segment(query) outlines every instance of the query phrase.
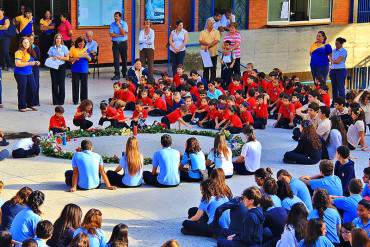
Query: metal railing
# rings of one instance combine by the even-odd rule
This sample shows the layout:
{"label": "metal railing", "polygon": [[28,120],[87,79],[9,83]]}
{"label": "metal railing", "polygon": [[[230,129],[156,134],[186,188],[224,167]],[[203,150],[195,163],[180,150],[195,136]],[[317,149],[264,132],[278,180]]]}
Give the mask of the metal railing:
{"label": "metal railing", "polygon": [[348,83],[348,88],[351,89],[364,89],[369,87],[370,85],[370,55],[365,58],[359,63],[357,65],[350,69],[348,69],[348,77],[347,75]]}

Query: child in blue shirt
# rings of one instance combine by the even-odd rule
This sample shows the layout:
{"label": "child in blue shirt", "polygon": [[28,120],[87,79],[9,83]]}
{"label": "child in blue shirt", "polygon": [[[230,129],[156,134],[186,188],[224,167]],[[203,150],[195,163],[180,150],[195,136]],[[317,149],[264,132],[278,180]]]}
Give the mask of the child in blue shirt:
{"label": "child in blue shirt", "polygon": [[201,150],[199,142],[196,138],[193,137],[186,140],[186,148],[183,156],[181,161],[180,172],[180,180],[188,182],[196,182],[201,181],[207,179],[208,176],[205,163],[205,155]]}
{"label": "child in blue shirt", "polygon": [[322,220],[318,219],[313,219],[308,222],[307,231],[307,233],[304,239],[300,241],[298,247],[313,247],[311,246],[320,247],[335,247],[327,237],[325,237],[326,227],[325,223]]}
{"label": "child in blue shirt", "polygon": [[353,224],[354,224],[356,228],[360,228],[366,231],[369,237],[370,237],[370,201],[366,200],[367,199],[362,199],[358,204],[357,211],[358,217],[353,220]]}
{"label": "child in blue shirt", "polygon": [[278,186],[276,180],[272,178],[268,178],[263,185],[263,191],[271,198],[273,202],[273,206],[276,207],[281,207],[281,200],[277,195]]}
{"label": "child in blue shirt", "polygon": [[359,201],[361,201],[362,198],[360,193],[361,193],[363,185],[360,179],[352,179],[349,183],[349,188],[350,196],[348,197],[338,197],[333,200],[333,203],[336,208],[342,212],[343,212],[343,223],[348,223],[353,221],[357,216],[357,209]]}
{"label": "child in blue shirt", "polygon": [[334,170],[334,175],[340,178],[342,184],[343,194],[347,197],[350,193],[348,187],[349,183],[351,179],[355,178],[354,162],[350,159],[349,160],[350,154],[350,150],[348,147],[344,146],[339,146],[337,149],[336,157],[337,159]]}
{"label": "child in blue shirt", "polygon": [[37,224],[36,231],[36,238],[33,239],[37,241],[38,247],[47,247],[49,246],[45,243],[51,238],[53,231],[53,225],[50,221],[46,220],[42,220]]}
{"label": "child in blue shirt", "polygon": [[292,206],[297,203],[303,203],[303,201],[301,199],[294,195],[291,189],[289,184],[286,181],[280,180],[277,183],[277,188],[278,186],[277,193],[278,196],[281,200],[281,206],[287,210],[288,211],[290,211]]}
{"label": "child in blue shirt", "polygon": [[370,197],[370,183],[369,185],[370,177],[370,167],[367,167],[363,169],[363,176],[362,178],[364,183],[364,187],[362,193],[362,197],[367,198],[365,197]]}
{"label": "child in blue shirt", "polygon": [[312,191],[319,188],[321,189],[325,189],[330,194],[328,195],[338,196],[342,196],[343,194],[342,185],[341,181],[337,176],[333,175],[334,169],[334,165],[332,161],[328,160],[322,160],[319,165],[320,173],[320,174],[312,176],[302,176],[300,179],[312,189]]}

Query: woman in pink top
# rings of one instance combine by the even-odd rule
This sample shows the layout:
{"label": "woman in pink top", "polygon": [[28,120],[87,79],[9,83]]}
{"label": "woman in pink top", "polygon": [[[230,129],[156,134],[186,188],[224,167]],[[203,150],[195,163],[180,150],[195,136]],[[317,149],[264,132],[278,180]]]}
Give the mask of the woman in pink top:
{"label": "woman in pink top", "polygon": [[241,41],[241,36],[237,29],[237,23],[236,22],[230,23],[229,29],[229,33],[225,35],[223,45],[225,41],[230,41],[231,43],[231,49],[233,50],[235,58],[235,63],[233,67],[233,73],[236,74],[240,75],[240,63],[241,51],[240,47]]}
{"label": "woman in pink top", "polygon": [[65,14],[60,14],[60,23],[58,27],[58,33],[62,34],[64,45],[67,46],[69,50],[71,48],[72,40],[72,27],[70,23],[67,19],[67,15]]}

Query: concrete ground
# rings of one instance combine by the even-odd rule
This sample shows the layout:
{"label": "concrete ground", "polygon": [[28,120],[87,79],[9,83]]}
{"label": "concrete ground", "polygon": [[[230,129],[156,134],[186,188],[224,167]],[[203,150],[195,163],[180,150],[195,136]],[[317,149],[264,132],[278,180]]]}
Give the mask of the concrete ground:
{"label": "concrete ground", "polygon": [[[43,218],[53,221],[57,218],[66,203],[75,203],[80,205],[85,214],[89,208],[99,208],[103,214],[103,228],[108,239],[114,224],[123,223],[129,225],[130,246],[159,246],[165,241],[171,239],[177,239],[182,246],[215,246],[215,241],[209,238],[184,236],[180,233],[181,223],[186,217],[188,208],[199,204],[200,197],[199,184],[185,183],[176,188],[166,189],[159,189],[146,186],[134,189],[119,189],[115,192],[102,189],[90,191],[78,191],[74,193],[67,192],[69,188],[64,183],[64,171],[71,168],[70,161],[39,156],[31,159],[18,160],[10,159],[0,162],[0,178],[5,184],[5,189],[1,196],[2,200],[7,200],[17,192],[21,187],[26,186],[41,190],[46,193],[46,201],[42,208]],[[3,100],[4,108],[0,110],[0,128],[6,132],[18,132],[25,131],[33,133],[46,134],[49,120],[54,108],[51,104],[51,90],[49,72],[42,72],[40,93],[41,105],[38,112],[18,113],[17,108],[17,93],[15,81],[11,73],[3,73]],[[282,164],[282,157],[285,152],[294,148],[296,144],[291,138],[291,130],[274,129],[269,126],[265,131],[257,131],[258,138],[263,145],[262,167],[272,167],[275,173],[280,169],[288,169],[294,176],[311,175],[318,172],[318,166],[286,165]],[[99,117],[98,102],[112,96],[112,83],[109,79],[110,74],[102,74],[100,79],[89,78],[89,97],[95,102],[93,119],[96,124]],[[92,138],[97,152],[110,155],[119,155],[124,148],[126,137],[100,138]],[[150,157],[155,150],[160,148],[159,135],[139,135],[141,149],[146,157]],[[227,182],[235,195],[239,195],[247,187],[255,184],[253,176],[235,176]],[[72,117],[75,110],[71,100],[71,79],[66,79],[66,96],[65,115],[68,125],[72,126]],[[352,153],[356,166],[357,177],[362,177],[362,169],[368,165],[369,152],[356,151]],[[188,136],[174,135],[174,146],[182,152],[184,148],[184,143]],[[198,137],[205,152],[209,151],[213,142],[212,138],[204,137]],[[78,143],[69,143],[66,149],[73,150]],[[114,165],[107,165],[106,169],[114,169]],[[370,139],[367,135],[367,143],[370,143]],[[15,142],[11,141],[10,149]],[[154,117],[147,121],[152,122]],[[150,170],[151,166],[144,169]]]}

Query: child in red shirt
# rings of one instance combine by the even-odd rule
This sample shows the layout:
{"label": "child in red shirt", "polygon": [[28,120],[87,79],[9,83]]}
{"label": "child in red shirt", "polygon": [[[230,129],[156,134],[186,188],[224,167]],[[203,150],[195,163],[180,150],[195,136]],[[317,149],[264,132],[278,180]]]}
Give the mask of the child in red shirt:
{"label": "child in red shirt", "polygon": [[229,120],[225,126],[225,129],[229,131],[232,134],[237,134],[241,133],[243,126],[242,122],[238,115],[237,114],[237,109],[235,106],[233,106],[228,109],[229,114]]}
{"label": "child in red shirt", "polygon": [[68,130],[67,129],[66,123],[63,115],[64,113],[64,108],[61,106],[56,106],[55,109],[55,114],[50,118],[49,125],[49,131],[51,131],[54,133],[52,134],[63,133]]}
{"label": "child in red shirt", "polygon": [[177,109],[165,116],[161,119],[161,123],[165,126],[166,129],[170,129],[171,124],[173,124],[177,122],[179,123],[179,129],[181,125],[181,124],[190,128],[192,127],[181,118],[188,113],[188,111],[185,105],[181,105],[180,108]]}
{"label": "child in red shirt", "polygon": [[215,120],[215,130],[220,129],[225,126],[230,119],[230,113],[228,108],[222,108],[220,109],[219,110],[219,114],[217,118]]}
{"label": "child in red shirt", "polygon": [[141,101],[139,101],[136,103],[136,107],[131,118],[131,128],[133,128],[135,126],[139,126],[139,128],[143,128],[146,126],[145,123],[146,120],[148,116],[148,114],[147,110],[144,109]]}
{"label": "child in red shirt", "polygon": [[216,119],[219,115],[218,108],[217,110],[218,101],[215,99],[213,99],[209,101],[209,108],[206,117],[202,120],[198,122],[198,126],[199,126],[206,129],[214,129],[215,127],[215,121]]}
{"label": "child in red shirt", "polygon": [[265,92],[267,92],[269,85],[269,83],[266,79],[266,74],[263,72],[259,72],[257,75],[258,82],[258,86]]}
{"label": "child in red shirt", "polygon": [[121,98],[122,88],[122,83],[119,81],[115,82],[114,81],[113,88],[114,95],[113,93],[113,98],[110,99],[110,104],[113,106],[115,102]]}
{"label": "child in red shirt", "polygon": [[265,93],[258,96],[257,101],[256,107],[254,110],[254,128],[257,129],[265,129],[267,124],[268,114],[268,102],[269,98],[268,94]]}
{"label": "child in red shirt", "polygon": [[229,84],[228,89],[229,94],[234,96],[235,95],[237,90],[243,90],[243,86],[240,81],[240,77],[239,75],[236,75],[232,76],[232,82]]}
{"label": "child in red shirt", "polygon": [[103,102],[100,103],[101,117],[99,121],[99,125],[102,126],[103,126],[104,122],[108,121],[112,124],[110,125],[113,126],[112,120],[113,122],[115,118],[118,117],[117,112],[117,111],[115,108],[103,101]]}
{"label": "child in red shirt", "polygon": [[292,95],[291,101],[294,105],[295,109],[298,109],[302,107],[302,104],[299,99],[299,95],[295,93]]}
{"label": "child in red shirt", "polygon": [[141,94],[141,98],[142,104],[144,109],[148,109],[153,106],[152,98],[148,97],[148,90],[144,89]]}
{"label": "child in red shirt", "polygon": [[122,88],[121,92],[120,97],[119,99],[125,102],[125,110],[131,110],[131,111],[135,109],[135,105],[136,99],[135,95],[129,90],[129,86],[127,83],[123,83],[125,84],[122,84]]}
{"label": "child in red shirt", "polygon": [[180,63],[177,67],[176,73],[173,78],[173,83],[176,88],[180,86],[181,84],[180,77],[183,75],[184,71],[184,66],[181,64]]}
{"label": "child in red shirt", "polygon": [[115,103],[115,107],[117,111],[117,114],[112,123],[113,127],[116,128],[129,128],[129,127],[126,122],[129,119],[124,116],[125,101],[119,100]]}
{"label": "child in red shirt", "polygon": [[222,87],[223,83],[223,80],[220,78],[215,78],[214,82],[215,88],[220,90],[224,96],[226,94],[224,88]]}
{"label": "child in red shirt", "polygon": [[245,102],[245,99],[243,97],[243,91],[241,90],[237,90],[235,94],[235,102],[236,106],[238,106]]}
{"label": "child in red shirt", "polygon": [[164,90],[164,97],[167,109],[167,111],[168,111],[173,108],[174,103],[173,100],[173,94],[169,87],[166,87]]}
{"label": "child in red shirt", "polygon": [[188,112],[189,113],[184,116],[183,115],[183,120],[186,122],[191,122],[192,117],[195,112],[197,109],[197,108],[193,102],[191,96],[187,96],[184,98],[185,104],[186,108],[187,107]]}
{"label": "child in red shirt", "polygon": [[247,80],[247,83],[245,84],[244,85],[247,92],[252,89],[256,90],[258,89],[257,78],[253,77],[254,76],[249,76]]}
{"label": "child in red shirt", "polygon": [[253,117],[251,113],[248,109],[249,109],[249,105],[246,101],[239,106],[240,113],[240,117],[243,125],[244,126],[252,125],[253,127],[254,121]]}
{"label": "child in red shirt", "polygon": [[165,101],[162,98],[162,91],[156,89],[153,95],[153,104],[149,109],[148,108],[149,112],[148,114],[151,116],[162,116],[166,115],[167,109]]}
{"label": "child in red shirt", "polygon": [[322,85],[320,89],[319,88],[319,92],[322,98],[322,101],[325,105],[326,106],[330,108],[330,106],[331,102],[330,104],[331,99],[329,94],[328,91],[329,90],[327,85]]}
{"label": "child in red shirt", "polygon": [[209,98],[205,97],[203,97],[200,102],[201,103],[199,107],[197,107],[197,108],[193,114],[191,120],[191,124],[196,125],[198,122],[203,120],[206,116],[208,112],[209,107],[208,104]]}
{"label": "child in red shirt", "polygon": [[93,124],[94,123],[86,119],[86,117],[91,117],[93,112],[93,102],[90,100],[86,99],[84,100],[83,100],[77,108],[76,112],[75,112],[73,120],[73,124],[81,129],[86,130],[93,126]]}
{"label": "child in red shirt", "polygon": [[294,104],[290,102],[290,96],[286,94],[283,94],[281,98],[281,104],[279,108],[278,115],[276,122],[274,123],[274,127],[277,128],[290,129],[294,128],[294,124],[293,122],[295,115],[295,109]]}
{"label": "child in red shirt", "polygon": [[280,87],[279,80],[275,78],[274,78],[272,82],[269,86],[267,92],[269,96],[271,104],[275,103],[278,99],[280,94],[281,94],[283,90]]}
{"label": "child in red shirt", "polygon": [[128,85],[128,89],[134,94],[136,93],[136,86],[134,82],[133,81],[132,77],[128,76],[126,79],[126,84]]}
{"label": "child in red shirt", "polygon": [[256,93],[254,89],[250,89],[248,92],[248,95],[246,101],[249,105],[249,108],[248,108],[251,112],[254,108],[255,109],[257,102],[255,98],[255,95]]}

